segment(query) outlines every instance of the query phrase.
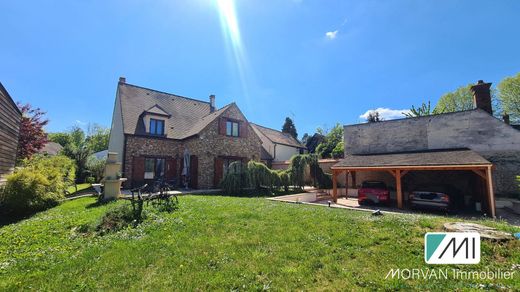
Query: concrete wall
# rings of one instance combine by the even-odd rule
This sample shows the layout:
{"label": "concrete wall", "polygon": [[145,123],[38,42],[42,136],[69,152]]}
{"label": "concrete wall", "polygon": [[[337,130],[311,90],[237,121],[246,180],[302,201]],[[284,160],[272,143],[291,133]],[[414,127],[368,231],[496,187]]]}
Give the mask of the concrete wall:
{"label": "concrete wall", "polygon": [[116,98],[114,106],[113,115],[109,140],[109,144],[108,151],[117,153],[117,162],[122,163],[124,158],[124,142],[123,125],[120,100],[119,95],[116,92]]}
{"label": "concrete wall", "polygon": [[468,148],[477,152],[495,165],[494,176],[496,194],[510,194],[520,192],[514,177],[520,174],[520,132],[483,111],[478,109],[474,110],[424,117],[396,120],[379,123],[370,123],[345,126],[344,130],[345,154],[360,154],[439,149],[456,148]]}
{"label": "concrete wall", "polygon": [[288,160],[294,155],[300,154],[299,153],[299,149],[294,147],[289,146],[285,145],[277,144],[275,146],[275,152],[274,161],[284,161]]}

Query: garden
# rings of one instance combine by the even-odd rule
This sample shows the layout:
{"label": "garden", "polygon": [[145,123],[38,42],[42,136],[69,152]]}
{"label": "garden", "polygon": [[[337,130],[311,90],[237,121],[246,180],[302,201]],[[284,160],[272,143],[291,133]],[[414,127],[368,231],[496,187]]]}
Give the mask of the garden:
{"label": "garden", "polygon": [[[518,276],[510,280],[463,281],[451,280],[412,280],[384,279],[391,268],[427,268],[423,258],[423,238],[425,232],[442,230],[442,224],[453,219],[439,216],[396,215],[372,216],[368,213],[297,204],[287,204],[270,201],[260,197],[204,196],[180,196],[178,209],[168,213],[145,204],[142,222],[123,224],[113,228],[101,228],[115,225],[106,223],[107,218],[120,218],[131,209],[129,202],[121,200],[104,204],[98,204],[94,198],[82,198],[70,201],[21,221],[0,227],[0,290],[173,290],[357,290],[370,290],[419,289],[423,290],[489,288],[513,290],[519,286]],[[465,271],[481,270],[486,268],[520,272],[520,241],[515,240],[501,243],[482,241],[482,261],[477,265],[449,266]],[[509,232],[519,232],[518,228],[498,221],[480,220],[477,222]]]}

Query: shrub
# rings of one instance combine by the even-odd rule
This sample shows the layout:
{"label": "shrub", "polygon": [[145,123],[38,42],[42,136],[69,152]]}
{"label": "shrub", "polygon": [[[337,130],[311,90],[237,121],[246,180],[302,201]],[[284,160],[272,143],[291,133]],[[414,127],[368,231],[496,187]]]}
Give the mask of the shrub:
{"label": "shrub", "polygon": [[258,190],[263,186],[268,186],[267,187],[271,188],[272,174],[270,169],[264,164],[259,162],[253,161],[249,161],[247,165],[248,174],[250,183],[250,186]]}
{"label": "shrub", "polygon": [[51,183],[44,175],[39,172],[35,172],[31,169],[25,168],[17,171],[7,177],[7,182],[0,199],[2,207],[4,213],[24,214],[42,210],[56,205],[62,195],[51,192],[52,188]]}
{"label": "shrub", "polygon": [[122,205],[108,211],[100,220],[95,229],[95,231],[101,235],[121,230],[129,226],[136,227],[146,216],[142,211],[142,204],[140,209],[132,208],[128,205]]}
{"label": "shrub", "polygon": [[66,157],[62,156],[47,157],[43,156],[34,156],[32,159],[23,161],[23,167],[18,169],[12,174],[7,177],[7,181],[5,187],[0,196],[0,204],[3,213],[26,214],[43,210],[58,204],[59,200],[63,199],[65,191],[74,182],[75,172],[74,162]]}
{"label": "shrub", "polygon": [[96,183],[96,178],[91,176],[90,176],[86,178],[85,181],[87,183],[92,184]]}
{"label": "shrub", "polygon": [[[88,173],[89,177],[85,178],[85,182],[90,183],[100,182],[104,175],[104,172],[106,163],[106,159],[98,159],[94,156],[92,156],[87,160],[86,167],[86,172]],[[90,177],[94,177],[95,182],[89,182],[86,180]]]}
{"label": "shrub", "polygon": [[226,174],[221,182],[221,187],[225,194],[236,194],[241,192],[245,188],[249,187],[250,184],[248,175],[247,166],[239,161],[237,161],[230,164],[228,169],[228,173]]}
{"label": "shrub", "polygon": [[54,156],[47,156],[36,155],[32,159],[23,161],[23,167],[31,169],[42,174],[50,181],[54,188],[53,192],[62,193],[70,186],[74,184],[75,176],[75,165],[74,161],[67,157],[62,155]]}

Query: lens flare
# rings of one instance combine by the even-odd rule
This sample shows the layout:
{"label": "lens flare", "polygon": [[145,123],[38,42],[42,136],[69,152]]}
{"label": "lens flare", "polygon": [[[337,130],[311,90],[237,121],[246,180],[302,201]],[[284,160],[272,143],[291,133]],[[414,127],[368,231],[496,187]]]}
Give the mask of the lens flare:
{"label": "lens flare", "polygon": [[226,43],[232,54],[235,65],[237,68],[243,92],[247,100],[249,101],[248,87],[247,66],[247,60],[244,46],[242,42],[239,24],[233,0],[216,0],[217,6],[219,12],[222,32],[224,36]]}

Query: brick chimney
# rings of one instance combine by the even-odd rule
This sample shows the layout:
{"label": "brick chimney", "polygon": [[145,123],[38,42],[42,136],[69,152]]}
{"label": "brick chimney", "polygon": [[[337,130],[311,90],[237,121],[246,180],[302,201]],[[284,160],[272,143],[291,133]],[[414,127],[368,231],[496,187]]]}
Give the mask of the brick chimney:
{"label": "brick chimney", "polygon": [[126,83],[126,78],[122,76],[120,77],[119,78],[119,83]]}
{"label": "brick chimney", "polygon": [[484,83],[484,81],[483,80],[479,80],[476,85],[471,86],[471,90],[473,93],[474,99],[474,106],[487,112],[492,115],[493,113],[491,98],[490,88],[492,83]]}
{"label": "brick chimney", "polygon": [[505,124],[510,125],[510,118],[509,114],[505,113],[503,115],[503,120]]}
{"label": "brick chimney", "polygon": [[213,94],[209,96],[210,104],[210,111],[211,113],[215,111],[215,94],[214,96]]}

